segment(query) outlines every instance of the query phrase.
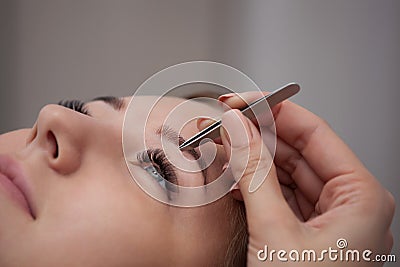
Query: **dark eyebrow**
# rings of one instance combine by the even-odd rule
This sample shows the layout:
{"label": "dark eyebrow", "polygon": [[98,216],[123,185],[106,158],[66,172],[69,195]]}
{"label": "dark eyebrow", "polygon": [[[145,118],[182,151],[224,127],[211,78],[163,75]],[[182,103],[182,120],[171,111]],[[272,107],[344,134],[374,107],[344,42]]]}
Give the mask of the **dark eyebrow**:
{"label": "dark eyebrow", "polygon": [[113,96],[101,96],[93,99],[90,101],[102,101],[111,106],[117,111],[119,111],[123,108],[124,104],[124,102],[122,98],[120,98]]}
{"label": "dark eyebrow", "polygon": [[[175,142],[178,141],[178,145],[180,145],[186,141],[177,131],[166,125],[162,125],[157,129],[155,133],[160,136],[164,136],[169,141],[173,143],[177,143]],[[200,157],[198,153],[195,149],[191,148],[192,149],[185,150],[192,155],[195,160],[198,160],[199,166],[202,172],[204,179],[204,184],[206,184],[206,171],[207,169],[205,168],[206,164]]]}

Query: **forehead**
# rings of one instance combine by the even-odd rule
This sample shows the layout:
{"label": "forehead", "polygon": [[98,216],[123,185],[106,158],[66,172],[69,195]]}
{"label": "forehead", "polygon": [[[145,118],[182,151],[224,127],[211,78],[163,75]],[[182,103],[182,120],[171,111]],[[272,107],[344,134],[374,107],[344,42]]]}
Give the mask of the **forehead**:
{"label": "forehead", "polygon": [[148,95],[143,95],[141,96],[131,96],[123,97],[123,99],[125,103],[126,108],[134,109],[139,110],[147,109],[151,108],[156,109],[172,109],[178,105],[188,100],[186,99],[175,97],[167,97]]}
{"label": "forehead", "polygon": [[154,136],[154,132],[162,126],[166,126],[178,132],[185,139],[190,137],[198,132],[197,125],[197,119],[203,117],[218,118],[220,114],[215,106],[204,102],[173,97],[143,96],[135,96],[133,97],[125,98],[127,103],[123,129],[125,137],[134,136],[140,140],[148,140],[149,137]]}
{"label": "forehead", "polygon": [[125,122],[124,121],[125,127],[145,129],[147,130],[154,131],[163,125],[167,125],[172,128],[179,130],[185,125],[190,126],[181,134],[188,135],[195,134],[194,120],[199,109],[197,106],[192,108],[191,114],[187,114],[189,109],[185,99],[173,97],[145,96],[134,96],[126,99],[129,105],[126,107]]}
{"label": "forehead", "polygon": [[147,125],[155,123],[158,124],[162,121],[171,126],[174,124],[178,124],[179,128],[188,123],[200,117],[206,117],[217,118],[221,113],[220,107],[217,103],[217,100],[213,99],[200,98],[195,100],[191,99],[186,99],[175,97],[143,96],[136,96],[132,97],[125,97],[124,100],[126,104],[126,117],[142,122],[145,121]]}

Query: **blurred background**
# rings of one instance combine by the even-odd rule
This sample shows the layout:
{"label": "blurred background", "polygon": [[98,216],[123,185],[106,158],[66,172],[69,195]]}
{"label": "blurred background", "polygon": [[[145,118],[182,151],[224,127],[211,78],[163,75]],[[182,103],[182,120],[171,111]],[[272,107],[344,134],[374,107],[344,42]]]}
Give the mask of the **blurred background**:
{"label": "blurred background", "polygon": [[[0,133],[23,127],[31,127],[41,107],[46,104],[74,98],[85,100],[101,95],[125,96],[133,94],[136,88],[151,75],[170,65],[193,60],[209,60],[228,64],[246,73],[263,89],[272,90],[292,81],[298,82],[303,90],[293,100],[321,116],[328,122],[359,156],[366,165],[395,196],[399,206],[400,200],[400,179],[397,168],[399,162],[400,140],[398,99],[400,95],[398,81],[400,73],[400,0],[348,0],[326,1],[315,0],[267,1],[198,0],[194,1],[176,0],[169,1],[141,0],[132,1],[76,0],[63,1],[53,0],[0,0]],[[400,219],[398,211],[392,227],[396,239],[393,251],[400,258]],[[384,266],[396,266],[395,262]]]}

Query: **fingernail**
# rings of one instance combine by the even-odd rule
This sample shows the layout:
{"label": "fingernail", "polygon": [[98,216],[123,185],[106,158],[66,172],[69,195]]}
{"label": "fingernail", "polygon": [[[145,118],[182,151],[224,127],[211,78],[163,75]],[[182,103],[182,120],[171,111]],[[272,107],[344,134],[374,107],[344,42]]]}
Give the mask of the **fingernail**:
{"label": "fingernail", "polygon": [[250,138],[252,138],[252,133],[249,126],[248,122],[245,118],[244,120],[240,119],[241,113],[237,110],[231,110],[227,112],[222,116],[222,121],[223,131],[225,135],[227,130],[231,139],[229,142],[232,147],[238,147],[236,148],[244,147],[248,147]]}
{"label": "fingernail", "polygon": [[235,93],[227,93],[229,94],[225,94],[218,97],[218,99],[219,101],[223,102],[232,97],[236,95]]}
{"label": "fingernail", "polygon": [[199,130],[203,130],[204,129],[213,123],[215,122],[211,119],[205,118],[199,118],[197,121],[197,127]]}

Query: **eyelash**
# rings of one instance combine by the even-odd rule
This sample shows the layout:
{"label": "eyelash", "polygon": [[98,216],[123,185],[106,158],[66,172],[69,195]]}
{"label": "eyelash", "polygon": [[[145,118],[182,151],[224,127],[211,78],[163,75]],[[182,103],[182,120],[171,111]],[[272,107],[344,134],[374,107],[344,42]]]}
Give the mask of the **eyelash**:
{"label": "eyelash", "polygon": [[137,155],[137,160],[143,165],[150,164],[150,166],[142,167],[151,175],[161,184],[166,181],[164,179],[172,183],[177,184],[177,177],[172,165],[168,160],[165,154],[162,149],[148,149],[148,150],[141,152]]}
{"label": "eyelash", "polygon": [[86,103],[80,100],[63,100],[57,103],[60,105],[75,111],[83,114],[86,115],[90,116],[90,115],[87,109],[84,105]]}

